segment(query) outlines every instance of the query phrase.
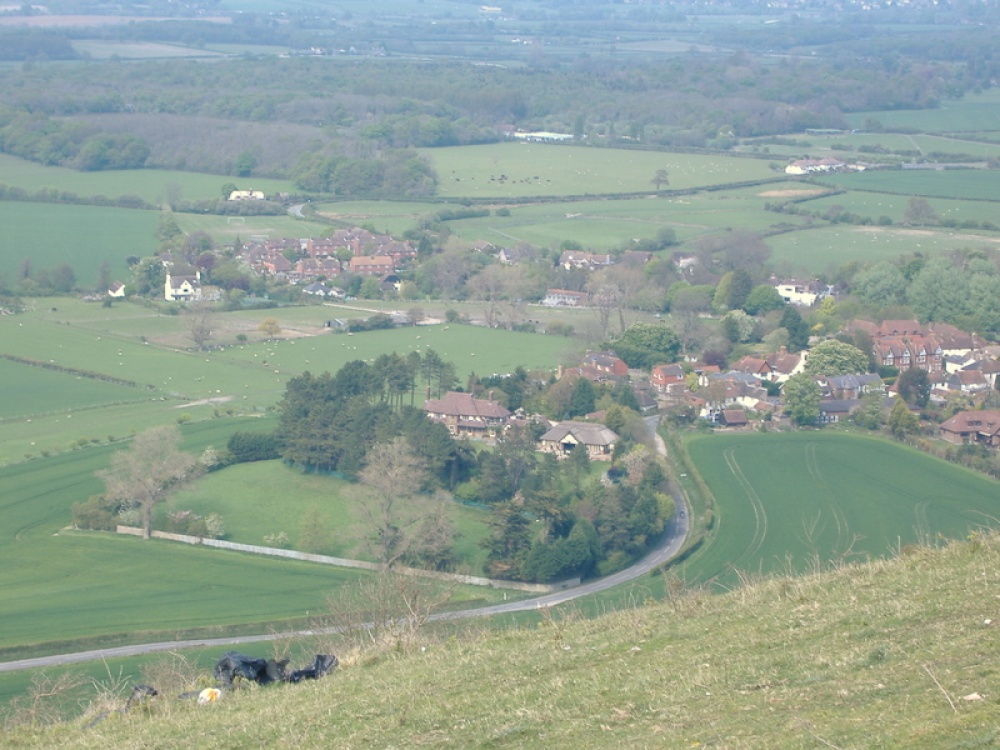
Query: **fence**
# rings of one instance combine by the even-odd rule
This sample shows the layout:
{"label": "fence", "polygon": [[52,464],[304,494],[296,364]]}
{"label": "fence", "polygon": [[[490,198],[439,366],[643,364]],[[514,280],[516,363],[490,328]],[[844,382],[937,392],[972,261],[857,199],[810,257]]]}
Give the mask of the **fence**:
{"label": "fence", "polygon": [[[153,530],[151,534],[153,538],[261,555],[265,555],[334,566],[375,571],[382,570],[381,564],[284,549],[239,543]],[[501,580],[475,576],[434,571],[398,566],[391,568],[395,573],[472,585],[542,594],[564,590],[580,585],[581,581],[577,578],[550,584],[538,584]],[[116,531],[120,534],[142,536],[143,532],[141,528],[118,525]]]}

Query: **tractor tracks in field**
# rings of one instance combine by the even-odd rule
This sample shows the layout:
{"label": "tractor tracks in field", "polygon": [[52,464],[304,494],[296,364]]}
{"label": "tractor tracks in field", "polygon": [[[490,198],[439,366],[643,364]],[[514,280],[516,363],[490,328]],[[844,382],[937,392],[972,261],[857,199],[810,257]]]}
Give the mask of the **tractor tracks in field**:
{"label": "tractor tracks in field", "polygon": [[745,475],[736,458],[734,449],[730,448],[723,452],[724,459],[730,471],[745,493],[750,503],[755,519],[754,534],[747,547],[738,560],[732,561],[733,567],[738,567],[738,563],[752,557],[758,553],[762,547],[767,535],[768,520],[764,505],[759,495]]}

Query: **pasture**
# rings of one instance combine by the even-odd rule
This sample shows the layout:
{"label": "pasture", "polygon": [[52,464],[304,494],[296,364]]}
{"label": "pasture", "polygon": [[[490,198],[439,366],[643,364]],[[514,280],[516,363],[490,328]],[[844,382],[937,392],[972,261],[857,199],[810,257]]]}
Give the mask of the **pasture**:
{"label": "pasture", "polygon": [[[47,300],[39,300],[36,309],[20,315],[0,317],[0,353],[92,374],[130,380],[139,387],[90,388],[107,383],[70,374],[59,375],[69,385],[63,395],[47,401],[37,394],[37,382],[49,382],[49,372],[25,366],[3,370],[11,377],[3,382],[10,397],[1,415],[18,419],[4,423],[4,440],[0,442],[0,465],[43,453],[61,452],[78,443],[124,436],[153,425],[185,419],[209,419],[218,414],[261,414],[280,400],[287,380],[306,370],[334,372],[351,359],[372,360],[382,353],[422,351],[429,347],[456,364],[461,383],[471,374],[511,373],[516,366],[553,368],[580,344],[573,339],[458,325],[431,325],[355,334],[334,334],[323,327],[326,319],[368,316],[371,311],[333,306],[299,307],[217,314],[216,350],[196,353],[186,333],[184,316],[161,315],[140,306],[124,303],[106,309],[95,303],[61,299],[54,310]],[[264,341],[255,330],[264,317],[276,317],[287,339]],[[234,336],[244,331],[250,341],[238,345]]]}
{"label": "pasture", "polygon": [[788,434],[716,435],[693,437],[688,444],[689,455],[716,498],[715,531],[702,548],[683,567],[686,580],[729,586],[736,584],[739,571],[748,574],[804,571],[831,561],[849,562],[890,556],[908,545],[963,537],[976,528],[996,526],[1000,520],[1000,486],[996,481],[889,441],[840,433],[800,432]]}
{"label": "pasture", "polygon": [[186,201],[221,198],[221,187],[229,182],[270,193],[295,191],[291,181],[253,178],[237,178],[229,176],[177,171],[148,169],[84,172],[62,167],[46,166],[7,155],[0,155],[0,184],[21,188],[31,193],[50,188],[75,193],[80,196],[102,195],[111,198],[127,195],[136,195],[152,205],[161,205],[170,194]]}
{"label": "pasture", "polygon": [[669,182],[662,190],[694,189],[714,185],[773,179],[775,175],[764,160],[725,156],[685,154],[535,143],[501,143],[486,145],[419,150],[434,166],[439,178],[438,194],[443,197],[490,198],[520,198],[534,196],[604,195],[622,193],[656,193],[652,179],[658,169],[668,170]]}
{"label": "pasture", "polygon": [[835,269],[852,261],[865,263],[896,259],[902,255],[920,251],[926,255],[942,254],[958,248],[982,246],[993,241],[985,236],[936,230],[898,227],[856,226],[840,224],[768,237],[766,241],[772,249],[771,261],[788,263],[791,268],[802,269],[813,274]]}
{"label": "pasture", "polygon": [[[323,607],[325,597],[337,587],[358,579],[363,573],[291,561],[92,532],[67,531],[71,504],[100,491],[102,485],[93,472],[107,465],[113,446],[99,446],[0,469],[0,512],[5,520],[0,535],[0,587],[4,592],[0,618],[0,653],[6,658],[22,658],[36,652],[73,649],[87,642],[113,643],[163,639],[185,632],[240,625],[262,631],[269,623],[280,629],[300,624]],[[197,453],[208,445],[223,446],[233,430],[257,428],[252,420],[214,420],[184,427],[185,449]],[[455,593],[457,602],[498,599],[494,592],[466,589]],[[70,646],[60,641],[78,641]]]}
{"label": "pasture", "polygon": [[[909,196],[851,190],[850,192],[816,199],[799,204],[802,208],[824,212],[834,206],[840,206],[844,210],[876,221],[883,216],[887,216],[896,224],[904,222],[909,203]],[[927,201],[941,220],[988,222],[997,223],[1000,219],[996,203],[988,201],[960,200],[941,198],[931,198]],[[935,228],[937,232],[947,230]],[[985,236],[982,241],[990,241]]]}
{"label": "pasture", "polygon": [[17,398],[0,400],[0,424],[12,418],[60,412],[72,409],[95,409],[118,403],[148,400],[149,396],[140,389],[71,374],[44,369],[40,367],[0,358],[0,381],[10,393],[16,383]]}
{"label": "pasture", "polygon": [[256,236],[263,236],[271,239],[288,238],[319,237],[328,234],[330,230],[330,224],[294,218],[288,215],[274,215],[235,217],[186,213],[177,213],[173,215],[181,229],[188,234],[198,231],[202,231],[210,234],[217,245],[233,244],[237,239],[245,242]]}
{"label": "pasture", "polygon": [[[73,268],[78,286],[91,289],[97,284],[101,263],[107,261],[113,279],[128,281],[131,277],[125,260],[128,255],[150,255],[156,248],[155,232],[159,219],[157,212],[117,208],[43,203],[2,201],[0,205],[0,273],[10,280],[14,279],[22,261],[29,259],[34,270],[53,267],[66,262]],[[0,174],[9,157],[0,156]]]}

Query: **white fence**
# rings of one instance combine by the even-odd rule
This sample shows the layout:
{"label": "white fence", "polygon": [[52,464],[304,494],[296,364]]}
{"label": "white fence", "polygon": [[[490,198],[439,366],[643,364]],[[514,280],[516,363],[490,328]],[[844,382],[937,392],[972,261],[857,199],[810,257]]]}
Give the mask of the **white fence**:
{"label": "white fence", "polygon": [[[272,556],[341,567],[378,571],[382,568],[381,564],[364,561],[340,558],[285,549],[239,543],[154,530],[151,534],[153,538],[261,555]],[[577,578],[550,584],[538,584],[510,581],[397,566],[391,569],[396,573],[459,583],[544,594],[568,589],[580,585],[581,579]],[[142,536],[143,532],[141,528],[118,525],[116,529],[117,533],[138,536]]]}

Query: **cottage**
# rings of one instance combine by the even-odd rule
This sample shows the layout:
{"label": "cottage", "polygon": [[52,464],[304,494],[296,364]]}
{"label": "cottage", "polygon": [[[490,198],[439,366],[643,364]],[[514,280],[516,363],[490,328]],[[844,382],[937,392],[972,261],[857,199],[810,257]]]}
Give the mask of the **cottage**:
{"label": "cottage", "polygon": [[168,301],[196,301],[202,299],[202,289],[199,271],[194,276],[186,275],[173,275],[168,272],[165,277],[164,294],[164,299]]}
{"label": "cottage", "polygon": [[566,421],[557,424],[541,436],[539,449],[544,452],[552,453],[561,458],[568,456],[573,450],[584,449],[591,460],[611,460],[614,449],[619,437],[614,431],[600,423]]}

